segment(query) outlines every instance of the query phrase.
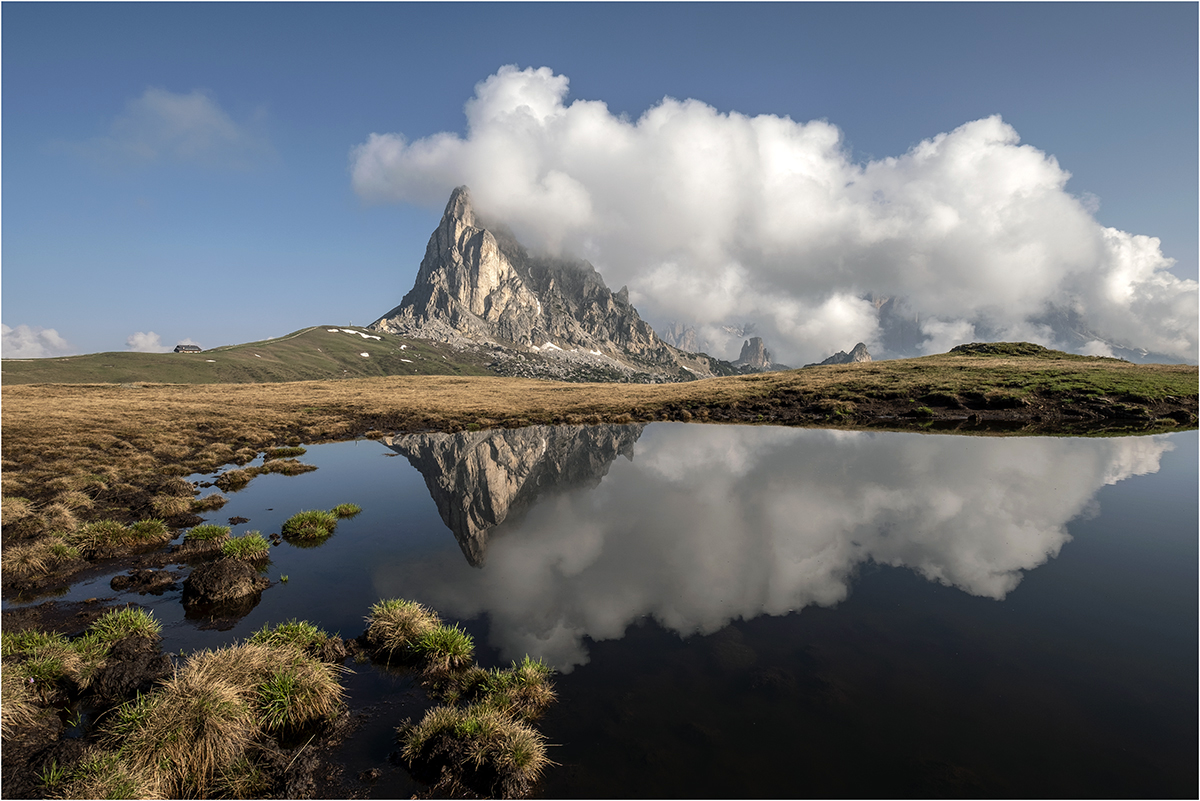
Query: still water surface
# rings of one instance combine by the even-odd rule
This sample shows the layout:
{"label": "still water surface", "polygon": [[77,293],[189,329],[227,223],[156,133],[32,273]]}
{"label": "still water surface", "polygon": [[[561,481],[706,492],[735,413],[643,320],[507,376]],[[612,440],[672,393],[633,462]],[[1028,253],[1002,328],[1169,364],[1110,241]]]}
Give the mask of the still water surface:
{"label": "still water surface", "polygon": [[[1195,796],[1197,789],[1197,432],[1132,438],[995,438],[655,423],[647,426],[537,427],[522,430],[421,435],[311,447],[304,459],[320,469],[298,477],[260,476],[209,519],[249,518],[234,530],[275,531],[295,511],[353,502],[364,508],[320,548],[273,547],[269,587],[251,613],[223,631],[184,617],[177,592],[150,600],[169,650],[215,647],[290,618],[307,619],[349,638],[360,634],[369,605],[386,596],[417,599],[470,629],[485,667],[530,654],[557,666],[560,699],[541,722],[556,762],[540,790],[550,797],[937,796]],[[351,705],[381,711],[344,748],[349,777],[369,767],[385,768],[373,795],[405,798],[415,790],[402,767],[387,762],[396,716],[421,713],[410,678],[352,664]],[[112,594],[104,577],[72,589],[70,598]]]}

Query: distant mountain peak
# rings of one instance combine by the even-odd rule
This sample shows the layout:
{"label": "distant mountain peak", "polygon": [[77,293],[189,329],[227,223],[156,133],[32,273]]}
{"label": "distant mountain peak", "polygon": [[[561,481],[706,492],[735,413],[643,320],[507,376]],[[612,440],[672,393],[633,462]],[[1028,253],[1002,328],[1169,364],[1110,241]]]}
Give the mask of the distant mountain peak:
{"label": "distant mountain peak", "polygon": [[856,344],[850,352],[840,351],[819,363],[806,364],[805,368],[809,367],[844,364],[864,362],[871,362],[872,358],[864,343],[861,342]]}

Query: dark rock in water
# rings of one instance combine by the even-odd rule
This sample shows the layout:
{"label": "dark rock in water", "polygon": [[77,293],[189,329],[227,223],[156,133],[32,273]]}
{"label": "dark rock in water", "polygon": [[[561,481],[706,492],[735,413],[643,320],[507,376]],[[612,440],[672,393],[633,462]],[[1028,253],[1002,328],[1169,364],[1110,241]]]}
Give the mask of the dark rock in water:
{"label": "dark rock in water", "polygon": [[136,569],[125,575],[115,576],[110,582],[110,587],[115,591],[134,590],[141,594],[149,593],[160,596],[166,590],[175,589],[179,576],[167,570],[155,569]]}
{"label": "dark rock in water", "polygon": [[217,604],[253,596],[269,585],[269,580],[258,575],[256,569],[246,562],[232,559],[222,559],[196,567],[184,582],[183,591],[184,605]]}
{"label": "dark rock in water", "polygon": [[867,350],[865,344],[860,342],[848,353],[840,351],[819,363],[813,363],[805,365],[804,368],[819,366],[845,364],[872,361],[872,357]]}
{"label": "dark rock in water", "polygon": [[133,696],[138,692],[146,692],[157,682],[171,674],[173,667],[169,658],[162,653],[158,638],[133,635],[124,638],[113,644],[103,665],[94,676],[88,690],[95,700],[105,705],[117,704]]}
{"label": "dark rock in water", "polygon": [[397,306],[369,326],[374,330],[443,341],[460,346],[481,345],[511,349],[592,368],[605,368],[627,376],[644,375],[653,380],[677,381],[714,375],[714,358],[686,354],[663,341],[630,304],[626,286],[613,294],[594,267],[585,260],[539,255],[528,252],[503,225],[479,222],[466,186],[454,189],[437,229],[432,234],[413,286]]}

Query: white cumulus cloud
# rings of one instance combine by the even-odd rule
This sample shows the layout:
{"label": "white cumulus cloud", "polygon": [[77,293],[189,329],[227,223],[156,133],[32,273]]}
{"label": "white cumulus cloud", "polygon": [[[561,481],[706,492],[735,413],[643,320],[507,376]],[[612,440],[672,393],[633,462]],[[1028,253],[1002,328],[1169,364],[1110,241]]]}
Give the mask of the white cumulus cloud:
{"label": "white cumulus cloud", "polygon": [[[1196,359],[1198,283],[1175,277],[1157,239],[1103,227],[1093,217],[1099,199],[1067,192],[1068,173],[1053,156],[1025,143],[999,115],[975,120],[921,142],[906,153],[861,164],[852,159],[836,126],[826,121],[797,122],[785,116],[724,113],[698,100],[666,98],[634,120],[615,115],[599,100],[567,100],[568,78],[550,70],[506,66],[480,83],[465,106],[466,134],[440,133],[411,142],[399,133],[372,134],[350,154],[354,188],[365,201],[441,205],[455,185],[469,185],[480,214],[508,223],[529,247],[571,252],[593,261],[610,286],[629,285],[632,300],[650,321],[685,320],[706,331],[731,322],[754,322],[781,362],[814,361],[860,341],[883,348],[877,313],[867,296],[902,298],[921,325],[927,353],[961,336],[1024,338],[1073,350],[1095,341]],[[1075,343],[1041,322],[1051,310],[1085,321],[1090,335]]]}
{"label": "white cumulus cloud", "polygon": [[0,323],[0,334],[2,334],[2,352],[4,358],[42,358],[67,355],[73,352],[73,348],[55,329],[36,327],[22,324],[13,328]]}
{"label": "white cumulus cloud", "polygon": [[126,341],[126,348],[131,351],[137,352],[154,353],[169,352],[171,348],[162,344],[160,337],[156,332],[136,332],[128,337]]}

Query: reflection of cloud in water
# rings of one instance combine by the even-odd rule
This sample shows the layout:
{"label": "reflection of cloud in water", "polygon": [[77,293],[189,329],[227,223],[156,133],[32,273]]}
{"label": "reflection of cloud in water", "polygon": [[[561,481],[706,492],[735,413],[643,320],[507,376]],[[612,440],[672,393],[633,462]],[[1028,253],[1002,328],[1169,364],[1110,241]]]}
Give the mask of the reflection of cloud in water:
{"label": "reflection of cloud in water", "polygon": [[582,639],[620,638],[631,621],[648,614],[682,635],[714,632],[733,619],[784,613],[812,604],[832,605],[846,597],[851,573],[864,560],[911,568],[923,576],[977,595],[1000,599],[1017,586],[1023,573],[1056,555],[1069,537],[1064,524],[1086,510],[1099,486],[1158,470],[1160,456],[1172,447],[1165,437],[1106,439],[956,437],[712,426],[653,425],[642,435],[634,461],[618,461],[597,489],[559,494],[532,508],[519,526],[498,528],[489,548],[489,564],[482,572],[446,562],[417,564],[376,579],[380,590],[414,591],[450,616],[491,615],[491,639],[509,659],[530,652],[566,669],[588,661]]}

